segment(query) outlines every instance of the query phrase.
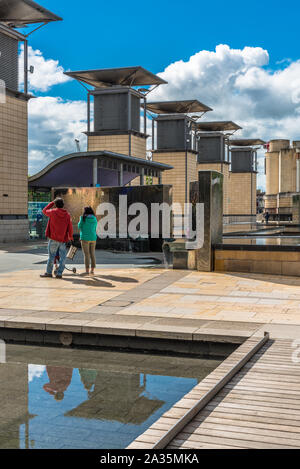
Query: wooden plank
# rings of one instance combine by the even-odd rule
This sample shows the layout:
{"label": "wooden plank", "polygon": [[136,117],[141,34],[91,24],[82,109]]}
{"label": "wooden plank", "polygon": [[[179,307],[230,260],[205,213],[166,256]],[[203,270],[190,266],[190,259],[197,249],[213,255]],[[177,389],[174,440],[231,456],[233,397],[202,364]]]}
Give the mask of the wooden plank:
{"label": "wooden plank", "polygon": [[[272,364],[264,362],[261,361],[255,365],[255,368],[260,369],[267,369],[265,370],[272,369],[277,369],[278,372],[282,370],[284,370],[292,372],[299,372],[299,364],[297,368],[293,365],[281,365],[276,363]],[[246,365],[245,369],[253,368],[253,365],[249,364],[250,365]]]}
{"label": "wooden plank", "polygon": [[171,444],[180,444],[180,448],[188,447],[186,444],[187,442],[192,443],[192,448],[197,449],[199,443],[204,443],[208,444],[210,443],[214,444],[227,445],[231,445],[236,448],[243,447],[251,449],[273,449],[280,448],[284,449],[287,446],[282,445],[267,443],[258,442],[243,440],[239,440],[235,437],[224,436],[210,435],[197,435],[197,437],[188,434],[180,433],[179,437],[173,440]]}
{"label": "wooden plank", "polygon": [[[199,444],[199,446],[197,446],[197,449],[204,449],[202,450],[209,449],[246,449],[242,447],[237,447],[225,445],[208,444],[202,443],[204,444]],[[172,449],[176,450],[180,449],[180,446],[179,445],[171,444],[168,447],[168,449]],[[188,441],[185,445],[185,448],[195,449],[193,443],[188,443]]]}
{"label": "wooden plank", "polygon": [[139,442],[135,440],[135,441],[130,444],[126,449],[149,449],[149,444],[145,443]]}
{"label": "wooden plank", "polygon": [[286,382],[282,382],[279,380],[268,380],[256,379],[253,377],[240,377],[238,376],[230,381],[233,384],[237,384],[244,385],[242,384],[257,386],[265,386],[274,388],[278,390],[282,390],[284,391],[287,387],[288,385],[289,391],[298,391],[300,394],[300,385],[296,383],[291,383],[287,384]]}
{"label": "wooden plank", "polygon": [[[291,370],[281,370],[279,371],[274,368],[269,367],[265,370],[261,367],[257,368],[243,369],[243,372],[239,373],[238,376],[250,376],[248,377],[254,376],[258,378],[265,379],[274,379],[274,377],[282,377],[282,379],[286,381],[286,380],[291,379],[295,382],[300,382],[300,373],[296,373]],[[206,379],[204,384],[209,383],[212,379]],[[219,376],[223,376],[221,372]],[[196,388],[199,386],[197,384]]]}
{"label": "wooden plank", "polygon": [[281,389],[284,390],[288,387],[290,392],[292,390],[300,392],[300,385],[296,383],[291,383],[287,384],[287,382],[281,382],[283,381],[272,379],[274,380],[264,380],[260,378],[256,379],[258,378],[247,376],[236,376],[236,377],[232,379],[230,384],[238,384],[242,385],[244,384],[252,386],[260,386],[273,387],[279,390]]}
{"label": "wooden plank", "polygon": [[275,394],[271,396],[267,393],[249,393],[246,391],[237,391],[234,389],[229,392],[224,391],[223,393],[219,393],[218,397],[223,398],[240,398],[250,400],[254,402],[259,401],[273,403],[282,403],[286,404],[295,405],[300,409],[300,398],[287,398],[285,394]]}
{"label": "wooden plank", "polygon": [[[246,384],[230,384],[226,386],[226,389],[235,389],[237,390],[242,389],[247,390],[251,392],[255,392],[256,390],[259,392],[268,392],[271,394],[278,392],[279,391],[275,389],[269,386],[269,388],[267,385],[263,387],[264,386],[257,386],[248,384],[244,383]],[[288,396],[290,395],[299,396],[299,392],[298,391],[290,390],[284,390],[284,393]]]}
{"label": "wooden plank", "polygon": [[258,409],[255,403],[251,408],[244,406],[233,406],[229,404],[224,403],[219,403],[213,404],[209,404],[205,410],[214,411],[216,410],[220,412],[231,413],[240,413],[244,415],[244,416],[249,415],[262,415],[266,417],[283,418],[289,420],[293,420],[298,421],[300,417],[293,412],[289,414],[283,415],[280,408],[276,410],[268,408],[264,408],[264,410]]}
{"label": "wooden plank", "polygon": [[165,424],[161,422],[158,419],[158,421],[154,423],[151,427],[151,429],[164,430],[165,432],[169,430],[174,424],[174,422],[171,424]]}
{"label": "wooden plank", "polygon": [[[269,334],[265,333],[264,337],[256,342],[254,342],[248,351],[224,376],[218,383],[191,408],[185,414],[159,441],[157,441],[153,447],[153,449],[162,449],[166,447],[172,440],[197,413],[226,385],[255,354],[269,339]],[[239,350],[243,349],[242,345]]]}
{"label": "wooden plank", "polygon": [[282,389],[280,391],[273,387],[269,386],[268,385],[267,383],[263,385],[261,385],[250,383],[244,382],[246,383],[238,383],[234,384],[230,383],[225,386],[224,389],[229,390],[235,389],[237,390],[244,389],[250,391],[251,393],[260,392],[268,392],[274,394],[272,393],[280,392],[285,395],[288,396],[288,395],[299,396],[299,392],[294,390]]}
{"label": "wooden plank", "polygon": [[[298,403],[300,409],[300,397],[296,395],[288,395],[288,397],[286,393],[275,393],[271,395],[267,392],[253,392],[241,389],[238,390],[234,388],[229,390],[225,389],[217,395],[224,398],[228,396],[244,396],[249,398],[253,400],[253,401],[258,400],[267,400],[270,402],[274,402],[278,401],[279,402],[284,401],[292,404],[294,403]],[[194,398],[198,397],[197,393],[185,396],[187,399],[188,397]]]}
{"label": "wooden plank", "polygon": [[[241,408],[241,409],[267,412],[271,412],[271,411],[268,407],[261,405],[254,404],[234,403],[228,403],[223,401],[219,403],[217,403],[218,406],[230,409],[233,408]],[[300,409],[298,410],[292,410],[288,409],[276,408],[275,405],[272,409],[272,413],[276,413],[276,409],[279,413],[285,414],[291,416],[300,416]]]}
{"label": "wooden plank", "polygon": [[164,417],[172,418],[176,419],[180,418],[185,414],[185,410],[180,408],[172,407],[174,408],[172,408],[164,414]]}
{"label": "wooden plank", "polygon": [[287,419],[281,416],[280,417],[276,416],[262,415],[260,413],[256,414],[253,414],[247,411],[232,409],[229,414],[226,409],[221,409],[217,407],[214,411],[207,410],[203,411],[195,417],[196,422],[197,421],[203,418],[201,417],[207,418],[211,417],[213,418],[217,418],[229,420],[233,419],[237,420],[241,420],[247,422],[268,423],[266,424],[282,425],[291,426],[295,428],[300,428],[300,423],[299,419],[293,420]]}
{"label": "wooden plank", "polygon": [[[261,435],[256,435],[253,433],[249,434],[238,431],[234,431],[226,430],[226,439],[234,439],[240,444],[244,444],[244,441],[249,442],[256,445],[264,445],[268,444],[273,445],[277,445],[282,448],[287,447],[300,448],[300,444],[299,440],[292,440],[284,439],[276,437]],[[198,436],[209,436],[214,437],[225,438],[224,430],[210,429],[203,429],[200,427],[191,434],[187,431],[187,433],[185,430],[179,435],[192,437],[188,439],[197,441]]]}
{"label": "wooden plank", "polygon": [[233,423],[226,422],[220,423],[206,421],[199,424],[194,422],[186,426],[184,430],[187,433],[200,433],[204,430],[212,430],[223,431],[226,435],[230,432],[243,434],[252,435],[260,440],[260,436],[269,438],[274,439],[278,438],[278,442],[282,444],[291,445],[300,445],[300,434],[292,432],[286,432],[278,430],[270,429],[271,428],[266,429],[250,426],[240,426]]}
{"label": "wooden plank", "polygon": [[238,416],[232,415],[227,415],[227,420],[224,419],[224,415],[213,413],[213,414],[201,416],[196,418],[191,422],[191,426],[202,424],[203,422],[208,423],[212,423],[224,425],[224,424],[233,425],[239,427],[252,428],[254,429],[277,430],[286,434],[287,435],[290,433],[298,434],[300,439],[300,424],[298,427],[294,425],[285,425],[275,419],[275,423],[269,423],[262,419],[259,422],[258,419],[247,419],[246,421],[242,418],[235,418]]}
{"label": "wooden plank", "polygon": [[256,370],[251,370],[238,374],[239,377],[247,377],[251,378],[258,379],[265,381],[280,380],[281,382],[288,383],[295,383],[299,385],[300,383],[300,375],[290,374],[285,374],[287,375],[276,373],[264,373],[260,371]]}
{"label": "wooden plank", "polygon": [[295,410],[299,410],[300,406],[299,405],[300,403],[292,404],[285,403],[284,400],[273,402],[275,401],[271,402],[265,400],[253,399],[246,399],[240,395],[241,396],[235,396],[227,397],[225,400],[223,397],[219,397],[215,399],[212,402],[212,404],[217,404],[223,402],[229,403],[233,403],[250,404],[255,406],[258,405],[263,405],[264,407],[268,407],[272,409],[276,408],[278,409],[282,408],[284,409]]}

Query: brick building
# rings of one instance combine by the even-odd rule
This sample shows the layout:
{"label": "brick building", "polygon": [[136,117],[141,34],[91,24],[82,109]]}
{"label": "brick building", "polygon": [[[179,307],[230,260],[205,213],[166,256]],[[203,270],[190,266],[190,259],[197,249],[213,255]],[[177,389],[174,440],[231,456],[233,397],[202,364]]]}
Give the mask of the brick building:
{"label": "brick building", "polygon": [[[8,242],[24,240],[28,238],[28,201],[27,197],[28,189],[28,101],[31,97],[28,93],[28,36],[20,33],[17,28],[60,20],[60,18],[32,1],[12,0],[8,2],[0,2],[0,79],[5,92],[1,94],[0,107],[0,242]],[[19,49],[21,43],[24,48],[24,78],[19,76]],[[21,91],[19,83],[24,80],[24,86]]]}
{"label": "brick building", "polygon": [[182,205],[189,200],[189,189],[190,183],[197,180],[199,171],[215,170],[223,174],[223,208],[224,222],[250,222],[256,220],[257,150],[264,142],[258,139],[232,139],[232,134],[241,129],[240,126],[231,121],[208,122],[199,120],[199,115],[190,117],[191,113],[206,112],[212,109],[196,101],[177,101],[175,102],[147,103],[148,110],[157,115],[154,121],[157,128],[155,136],[153,124],[153,143],[156,139],[156,147],[153,146],[153,160],[172,165],[174,169],[163,174],[163,183],[173,185],[173,201]]}
{"label": "brick building", "polygon": [[230,212],[229,209],[229,188],[230,166],[229,138],[232,134],[241,129],[241,127],[232,121],[202,122],[197,122],[198,138],[197,170],[213,170],[221,172],[223,175],[223,212],[224,216],[228,216]]}
{"label": "brick building", "polygon": [[229,222],[255,222],[257,211],[257,172],[258,168],[257,163],[257,151],[265,142],[259,139],[231,139],[229,142],[230,148],[231,160],[229,176],[228,191],[228,207],[227,218]]}
{"label": "brick building", "polygon": [[270,141],[268,146],[268,150],[265,155],[266,192],[264,199],[265,205],[265,210],[269,212],[271,221],[291,221],[294,223],[300,223],[300,141],[293,141],[292,143],[288,140],[279,139]]}

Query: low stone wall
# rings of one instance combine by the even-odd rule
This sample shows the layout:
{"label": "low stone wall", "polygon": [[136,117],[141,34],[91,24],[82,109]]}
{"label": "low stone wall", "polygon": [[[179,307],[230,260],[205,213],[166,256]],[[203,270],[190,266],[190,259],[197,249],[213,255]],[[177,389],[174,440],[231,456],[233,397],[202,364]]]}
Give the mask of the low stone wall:
{"label": "low stone wall", "polygon": [[214,270],[222,272],[232,272],[255,273],[271,274],[293,276],[300,276],[300,251],[272,251],[268,250],[264,251],[258,250],[228,250],[216,249],[214,255]]}
{"label": "low stone wall", "polygon": [[14,219],[10,220],[0,220],[0,243],[11,243],[28,240],[29,235],[29,221],[26,219],[17,220],[19,219]]}
{"label": "low stone wall", "polygon": [[257,218],[257,215],[223,215],[223,223],[226,224],[249,223],[255,223]]}

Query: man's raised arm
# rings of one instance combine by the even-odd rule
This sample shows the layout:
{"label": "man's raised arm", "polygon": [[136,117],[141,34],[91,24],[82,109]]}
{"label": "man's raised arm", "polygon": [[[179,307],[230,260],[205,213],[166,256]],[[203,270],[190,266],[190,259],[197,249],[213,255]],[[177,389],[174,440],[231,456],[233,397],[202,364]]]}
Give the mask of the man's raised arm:
{"label": "man's raised arm", "polygon": [[42,211],[45,216],[50,217],[51,211],[51,210],[55,204],[55,201],[51,202],[42,210]]}

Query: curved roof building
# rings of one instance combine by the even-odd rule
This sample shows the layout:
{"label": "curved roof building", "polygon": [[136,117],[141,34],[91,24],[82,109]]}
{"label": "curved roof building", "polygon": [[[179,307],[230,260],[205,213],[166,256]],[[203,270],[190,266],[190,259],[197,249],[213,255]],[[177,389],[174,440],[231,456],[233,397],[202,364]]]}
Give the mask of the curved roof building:
{"label": "curved roof building", "polygon": [[160,181],[161,172],[167,170],[172,169],[172,166],[144,159],[106,151],[91,151],[89,152],[79,152],[66,155],[59,158],[51,163],[41,171],[29,178],[29,187],[33,189],[50,189],[53,187],[90,187],[98,185],[102,187],[121,186],[125,186],[138,177],[140,177],[141,185],[145,176],[157,177]]}

